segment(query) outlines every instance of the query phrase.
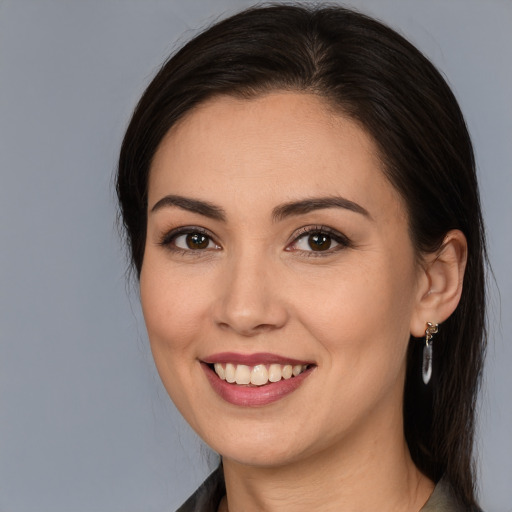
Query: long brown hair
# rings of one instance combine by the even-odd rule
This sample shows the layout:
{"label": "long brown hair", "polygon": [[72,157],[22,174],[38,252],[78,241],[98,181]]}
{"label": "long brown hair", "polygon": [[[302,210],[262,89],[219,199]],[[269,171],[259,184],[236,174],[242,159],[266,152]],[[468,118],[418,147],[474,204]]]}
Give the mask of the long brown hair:
{"label": "long brown hair", "polygon": [[404,398],[404,430],[410,451],[416,466],[435,482],[445,475],[464,504],[469,507],[476,507],[475,478],[472,454],[475,423],[475,405],[485,350],[485,241],[472,146],[464,119],[454,96],[439,72],[417,49],[390,28],[366,16],[344,8],[329,6],[295,6],[282,4],[249,9],[216,24],[193,39],[164,64],[141,98],[125,135],[119,161],[117,188],[121,211],[134,268],[140,273],[145,247],[148,174],[152,158],[162,139],[174,123],[199,103],[218,94],[251,97],[273,90],[303,91],[319,95],[344,114],[359,122],[372,136],[379,148],[385,174],[404,199],[409,215],[410,235],[418,255],[436,250],[449,230],[460,229],[468,240],[468,258],[461,301],[454,313],[442,326],[434,344],[434,375],[428,387],[421,382],[421,342],[410,338]]}

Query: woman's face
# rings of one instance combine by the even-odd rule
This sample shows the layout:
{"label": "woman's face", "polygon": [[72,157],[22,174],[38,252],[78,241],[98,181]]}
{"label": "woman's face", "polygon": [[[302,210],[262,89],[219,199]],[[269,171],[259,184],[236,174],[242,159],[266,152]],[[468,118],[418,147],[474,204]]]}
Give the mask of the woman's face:
{"label": "woman's face", "polygon": [[281,92],[244,100],[221,96],[199,106],[170,130],[154,157],[149,180],[147,241],[140,280],[142,305],[154,359],[166,389],[186,420],[215,451],[240,463],[256,465],[283,464],[339,448],[377,441],[384,431],[401,428],[405,360],[411,321],[417,301],[419,276],[403,203],[383,174],[374,141],[354,122],[330,111],[322,100],[313,95]]}

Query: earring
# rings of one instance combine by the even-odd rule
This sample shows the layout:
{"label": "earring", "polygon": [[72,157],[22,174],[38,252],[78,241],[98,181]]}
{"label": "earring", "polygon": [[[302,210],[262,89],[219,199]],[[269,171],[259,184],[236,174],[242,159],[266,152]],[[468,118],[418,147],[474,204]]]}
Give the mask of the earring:
{"label": "earring", "polygon": [[427,326],[425,332],[425,345],[423,351],[422,374],[423,381],[426,386],[429,382],[432,374],[432,345],[431,341],[434,334],[438,333],[438,323],[434,324],[430,322],[427,322]]}

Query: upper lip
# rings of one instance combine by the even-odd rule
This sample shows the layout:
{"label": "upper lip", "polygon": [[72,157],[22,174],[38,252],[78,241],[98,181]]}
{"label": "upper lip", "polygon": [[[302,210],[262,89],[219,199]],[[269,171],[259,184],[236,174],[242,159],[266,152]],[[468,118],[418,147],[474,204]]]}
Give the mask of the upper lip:
{"label": "upper lip", "polygon": [[260,364],[279,364],[284,365],[288,364],[295,365],[302,365],[315,364],[309,361],[300,360],[276,354],[268,353],[261,353],[245,354],[230,352],[223,352],[210,355],[201,360],[206,364],[225,363],[240,364],[250,366],[254,366]]}

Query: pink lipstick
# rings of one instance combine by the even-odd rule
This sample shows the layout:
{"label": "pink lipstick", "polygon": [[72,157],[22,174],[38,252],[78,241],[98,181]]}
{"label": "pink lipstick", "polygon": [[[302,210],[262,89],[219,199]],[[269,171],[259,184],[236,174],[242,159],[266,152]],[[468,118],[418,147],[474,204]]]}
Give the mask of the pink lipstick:
{"label": "pink lipstick", "polygon": [[299,388],[317,366],[312,362],[289,358],[275,354],[267,353],[245,354],[226,352],[212,355],[204,358],[201,362],[202,367],[209,382],[215,392],[226,401],[235,405],[249,407],[266,405],[281,399]]}

